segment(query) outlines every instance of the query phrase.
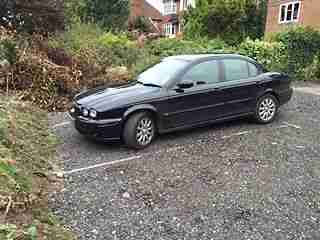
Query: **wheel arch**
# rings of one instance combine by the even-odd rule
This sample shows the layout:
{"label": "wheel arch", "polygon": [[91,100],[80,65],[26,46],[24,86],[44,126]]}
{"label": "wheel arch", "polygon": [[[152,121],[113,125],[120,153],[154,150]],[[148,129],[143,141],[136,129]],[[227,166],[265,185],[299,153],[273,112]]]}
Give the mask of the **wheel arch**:
{"label": "wheel arch", "polygon": [[266,89],[266,90],[258,94],[256,101],[259,101],[260,98],[268,94],[273,95],[276,99],[278,102],[279,105],[280,103],[280,99],[278,94],[272,89]]}
{"label": "wheel arch", "polygon": [[123,115],[123,126],[125,125],[127,121],[132,115],[137,113],[140,112],[147,112],[151,113],[155,121],[157,130],[159,130],[158,121],[158,112],[156,108],[152,105],[148,104],[140,104],[142,105],[137,105],[132,107],[125,111],[125,112]]}

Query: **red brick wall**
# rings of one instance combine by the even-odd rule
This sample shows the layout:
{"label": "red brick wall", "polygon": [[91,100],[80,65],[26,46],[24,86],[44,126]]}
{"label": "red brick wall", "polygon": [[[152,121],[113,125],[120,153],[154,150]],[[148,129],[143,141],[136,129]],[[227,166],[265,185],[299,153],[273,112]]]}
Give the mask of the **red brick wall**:
{"label": "red brick wall", "polygon": [[279,24],[279,16],[280,6],[282,3],[295,2],[291,0],[269,0],[268,9],[268,14],[266,24],[266,34],[280,31],[288,26],[297,25],[309,26],[320,29],[320,0],[301,0],[301,4],[300,14],[298,22],[294,23],[289,23]]}

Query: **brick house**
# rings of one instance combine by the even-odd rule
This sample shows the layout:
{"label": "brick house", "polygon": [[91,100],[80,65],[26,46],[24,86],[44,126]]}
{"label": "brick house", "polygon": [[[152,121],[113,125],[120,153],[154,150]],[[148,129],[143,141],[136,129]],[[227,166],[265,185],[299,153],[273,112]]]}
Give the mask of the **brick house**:
{"label": "brick house", "polygon": [[[154,6],[147,0],[131,0],[130,5],[130,14],[129,21],[137,17],[142,16],[147,18],[150,22],[153,27],[153,32],[162,34],[163,32],[163,16],[160,9],[158,9]],[[156,0],[159,1],[163,1],[161,0]]]}
{"label": "brick house", "polygon": [[182,13],[188,9],[190,7],[195,7],[195,0],[161,0],[163,5],[163,14],[164,18],[163,27],[164,34],[168,37],[175,37],[177,34],[182,33],[183,29],[183,24]]}
{"label": "brick house", "polygon": [[269,0],[268,5],[268,14],[266,24],[266,34],[278,32],[287,27],[297,25],[310,26],[316,28],[320,30],[320,0]]}

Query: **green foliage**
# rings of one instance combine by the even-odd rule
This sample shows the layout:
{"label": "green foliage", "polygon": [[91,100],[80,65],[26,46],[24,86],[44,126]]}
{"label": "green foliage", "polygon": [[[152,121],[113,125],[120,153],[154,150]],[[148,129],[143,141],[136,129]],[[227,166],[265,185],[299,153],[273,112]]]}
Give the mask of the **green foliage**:
{"label": "green foliage", "polygon": [[163,39],[155,40],[146,45],[147,50],[153,55],[163,57],[174,55],[189,54],[212,53],[216,52],[218,50],[225,50],[229,47],[221,40],[217,39],[213,40],[203,39],[199,39],[194,41],[174,39],[165,38]]}
{"label": "green foliage", "polygon": [[17,54],[16,43],[14,40],[9,39],[5,39],[1,41],[0,42],[0,61],[3,60],[7,60],[10,64],[14,64],[16,62],[17,58]]}
{"label": "green foliage", "polygon": [[1,9],[0,12],[0,24],[8,27],[12,27],[17,30],[23,32],[32,33],[36,32],[45,34],[54,32],[59,30],[63,30],[65,25],[65,20],[63,12],[63,0],[49,0],[45,1],[37,0],[31,0],[27,1],[23,0],[2,0],[0,4]]}
{"label": "green foliage", "polygon": [[73,23],[77,22],[92,23],[98,24],[104,28],[108,30],[115,29],[124,29],[128,26],[126,25],[129,15],[129,1],[127,0],[79,0],[66,0],[64,5],[65,7],[65,12],[69,21]]}
{"label": "green foliage", "polygon": [[142,32],[146,33],[150,32],[152,27],[151,28],[150,22],[146,17],[142,16],[137,16],[139,17],[136,17],[130,21],[130,26],[128,26],[132,29],[140,31],[138,32]]}
{"label": "green foliage", "polygon": [[316,80],[320,81],[320,56],[316,56],[312,64],[303,69],[302,75],[302,79],[309,81]]}
{"label": "green foliage", "polygon": [[60,48],[64,49],[68,52],[74,54],[78,54],[85,49],[96,48],[98,43],[97,40],[102,35],[103,31],[98,25],[89,23],[90,24],[75,23],[66,31],[51,39],[49,46],[53,48]]}
{"label": "green foliage", "polygon": [[[0,143],[0,173],[7,176],[7,180],[0,179],[0,192],[6,192],[11,189],[14,192],[27,192],[31,191],[31,184],[33,180],[33,176],[34,172],[43,172],[48,170],[55,150],[56,140],[49,130],[45,113],[38,111],[27,105],[22,105],[14,101],[6,99],[1,99],[0,104],[0,130],[2,137]],[[14,188],[12,188],[12,181],[14,184]],[[13,161],[16,163],[9,163]]]}
{"label": "green foliage", "polygon": [[101,36],[98,39],[98,44],[101,46],[112,48],[122,47],[127,47],[129,48],[134,46],[135,44],[135,43],[129,40],[128,36],[124,33],[112,34],[114,33],[108,32],[106,33],[105,33]]}
{"label": "green foliage", "polygon": [[184,16],[185,24],[184,32],[187,38],[192,39],[196,39],[200,37],[221,38],[229,44],[239,44],[245,37],[257,38],[261,37],[263,34],[266,9],[266,4],[262,4],[264,1],[257,7],[257,1],[253,0],[214,0],[216,1],[208,0],[198,0],[196,4],[198,7],[189,10]]}
{"label": "green foliage", "polygon": [[270,42],[258,40],[252,40],[248,38],[238,47],[238,53],[252,58],[262,64],[268,69],[274,71],[281,71],[285,70],[286,60],[286,53],[284,44],[280,42]]}
{"label": "green foliage", "polygon": [[0,237],[1,237],[0,239],[7,240],[14,240],[16,239],[17,231],[17,226],[12,224],[0,224]]}
{"label": "green foliage", "polygon": [[301,72],[303,68],[305,68],[311,64],[312,64],[316,56],[319,56],[320,52],[320,32],[316,30],[309,27],[298,27],[294,28],[291,28],[285,31],[281,32],[274,37],[276,41],[283,43],[285,47],[287,52],[288,70],[290,72]]}

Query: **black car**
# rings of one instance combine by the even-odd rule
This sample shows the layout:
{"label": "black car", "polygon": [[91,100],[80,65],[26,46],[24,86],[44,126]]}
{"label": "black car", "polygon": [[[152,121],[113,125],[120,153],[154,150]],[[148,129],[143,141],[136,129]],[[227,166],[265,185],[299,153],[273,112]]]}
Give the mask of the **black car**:
{"label": "black car", "polygon": [[113,88],[101,87],[78,94],[74,99],[74,105],[70,112],[75,124],[76,129],[82,134],[98,140],[106,141],[122,139],[129,147],[140,149],[149,145],[158,134],[179,130],[246,116],[253,116],[260,123],[269,123],[273,121],[280,106],[291,99],[293,91],[290,85],[291,81],[287,75],[275,72],[269,72],[262,66],[250,58],[233,54],[212,54],[208,55],[188,55],[174,56],[166,58],[159,63],[149,68],[138,76],[137,80],[124,86]]}

